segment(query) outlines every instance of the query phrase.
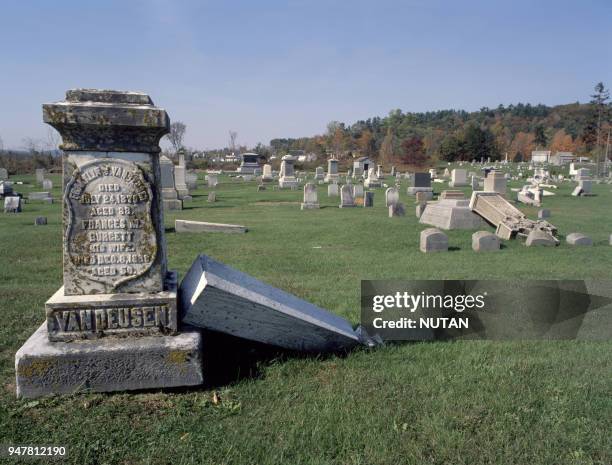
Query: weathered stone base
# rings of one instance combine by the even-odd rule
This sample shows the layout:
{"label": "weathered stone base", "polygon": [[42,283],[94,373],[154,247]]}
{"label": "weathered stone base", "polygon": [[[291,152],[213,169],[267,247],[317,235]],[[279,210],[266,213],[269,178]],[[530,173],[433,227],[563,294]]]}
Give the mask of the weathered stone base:
{"label": "weathered stone base", "polygon": [[417,192],[429,192],[433,193],[433,189],[430,187],[408,187],[407,190],[407,194],[410,195],[416,195]]}
{"label": "weathered stone base", "polygon": [[54,394],[70,394],[80,391],[103,392],[197,385],[203,382],[201,355],[202,342],[200,332],[195,329],[186,330],[175,336],[148,336],[128,338],[107,338],[74,342],[49,342],[46,324],[44,322],[17,352],[15,358],[17,397],[32,398]]}
{"label": "weathered stone base", "polygon": [[182,201],[178,199],[163,199],[163,209],[166,210],[182,210],[183,204],[182,206]]}
{"label": "weathered stone base", "polygon": [[320,207],[321,206],[317,203],[301,203],[301,210],[308,209],[319,209]]}
{"label": "weathered stone base", "polygon": [[445,199],[434,203],[428,203],[420,218],[420,223],[437,227],[445,230],[462,229],[476,229],[487,226],[483,219],[476,214],[469,208],[469,200]]}
{"label": "weathered stone base", "polygon": [[282,188],[295,188],[299,186],[299,183],[297,179],[292,177],[293,178],[283,178],[279,179],[279,187]]}

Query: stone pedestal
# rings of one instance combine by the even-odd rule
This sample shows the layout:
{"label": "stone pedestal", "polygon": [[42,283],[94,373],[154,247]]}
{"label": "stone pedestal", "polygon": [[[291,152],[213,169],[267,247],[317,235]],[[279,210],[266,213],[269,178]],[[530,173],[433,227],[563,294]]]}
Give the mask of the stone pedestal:
{"label": "stone pedestal", "polygon": [[32,398],[54,394],[70,394],[83,391],[102,392],[196,385],[203,383],[201,352],[202,340],[199,331],[187,329],[177,336],[148,336],[128,339],[108,338],[75,342],[49,342],[46,324],[43,323],[18,351],[15,358],[17,397]]}
{"label": "stone pedestal", "polygon": [[328,183],[338,183],[340,176],[338,170],[338,160],[334,159],[328,159],[328,166],[327,173],[325,176],[324,181]]}
{"label": "stone pedestal", "polygon": [[298,186],[299,182],[295,176],[294,165],[295,157],[289,155],[285,155],[282,159],[280,171],[279,184],[279,188],[294,188]]}
{"label": "stone pedestal", "polygon": [[200,335],[196,332],[180,333],[177,315],[177,274],[167,271],[166,251],[162,205],[165,200],[178,201],[174,183],[172,162],[160,163],[159,139],[169,131],[169,119],[165,111],[154,106],[148,95],[139,93],[79,89],[66,92],[66,101],[43,105],[44,121],[58,130],[62,137],[63,163],[63,287],[45,303],[46,322],[16,354],[17,394],[25,397],[74,392],[81,389],[96,391],[151,388],[201,383],[202,379],[200,360]]}

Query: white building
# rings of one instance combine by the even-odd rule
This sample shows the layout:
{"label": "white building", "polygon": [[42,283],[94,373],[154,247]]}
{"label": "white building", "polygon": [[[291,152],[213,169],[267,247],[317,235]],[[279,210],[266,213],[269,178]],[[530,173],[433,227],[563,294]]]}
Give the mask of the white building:
{"label": "white building", "polygon": [[534,163],[548,163],[550,160],[551,151],[532,151],[531,156],[531,161]]}

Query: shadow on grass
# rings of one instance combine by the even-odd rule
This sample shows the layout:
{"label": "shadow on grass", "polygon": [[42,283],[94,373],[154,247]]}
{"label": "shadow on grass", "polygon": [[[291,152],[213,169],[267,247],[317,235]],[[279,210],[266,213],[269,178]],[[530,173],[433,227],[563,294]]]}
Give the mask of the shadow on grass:
{"label": "shadow on grass", "polygon": [[293,359],[311,359],[324,360],[330,357],[345,357],[351,352],[313,353],[307,353],[289,350],[212,331],[201,330],[204,342],[203,361],[205,383],[199,388],[208,389],[222,387],[246,379],[256,379],[262,377],[263,368],[272,363],[280,363]]}

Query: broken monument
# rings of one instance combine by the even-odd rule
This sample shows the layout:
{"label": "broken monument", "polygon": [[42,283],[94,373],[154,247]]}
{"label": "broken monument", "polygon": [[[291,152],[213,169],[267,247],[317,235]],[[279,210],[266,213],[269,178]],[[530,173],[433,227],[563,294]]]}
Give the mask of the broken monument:
{"label": "broken monument", "polygon": [[98,391],[129,390],[200,384],[203,380],[200,355],[201,341],[199,332],[192,330],[179,331],[177,313],[177,273],[167,271],[160,180],[159,139],[169,131],[169,120],[164,109],[155,107],[148,95],[140,93],[79,89],[66,92],[66,101],[43,105],[44,121],[57,129],[62,137],[63,165],[64,284],[45,304],[46,321],[16,353],[16,376],[17,396],[24,397],[71,393],[81,390]]}

